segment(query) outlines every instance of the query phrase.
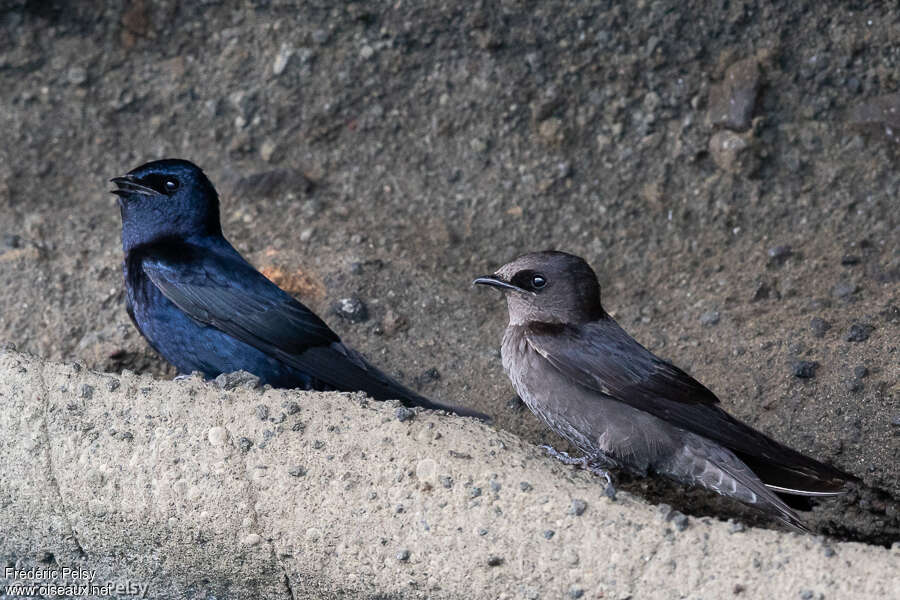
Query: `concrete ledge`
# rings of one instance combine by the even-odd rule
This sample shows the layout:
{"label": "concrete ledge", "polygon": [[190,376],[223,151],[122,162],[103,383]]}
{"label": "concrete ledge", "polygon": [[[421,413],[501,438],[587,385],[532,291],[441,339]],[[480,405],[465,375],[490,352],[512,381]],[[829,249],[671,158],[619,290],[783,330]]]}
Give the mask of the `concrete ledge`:
{"label": "concrete ledge", "polygon": [[229,391],[196,379],[173,382],[139,376],[92,373],[76,366],[48,363],[11,351],[0,351],[0,520],[0,554],[6,566],[97,569],[93,581],[147,586],[147,597],[288,598],[332,597],[536,598],[614,598],[745,597],[758,598],[888,598],[900,580],[900,555],[894,550],[763,530],[737,531],[728,523],[691,518],[683,531],[661,518],[658,508],[624,493],[610,501],[594,478],[556,463],[515,437],[467,419],[426,412],[401,422],[392,403],[367,402],[361,395],[238,388]]}

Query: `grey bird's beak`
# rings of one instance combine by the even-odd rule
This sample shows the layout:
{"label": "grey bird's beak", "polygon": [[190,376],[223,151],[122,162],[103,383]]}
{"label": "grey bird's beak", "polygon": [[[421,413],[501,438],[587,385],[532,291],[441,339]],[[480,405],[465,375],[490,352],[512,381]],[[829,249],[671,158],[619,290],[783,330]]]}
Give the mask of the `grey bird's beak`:
{"label": "grey bird's beak", "polygon": [[511,290],[523,293],[531,293],[501,279],[495,275],[477,277],[473,282],[473,285],[485,285],[498,288],[502,290]]}
{"label": "grey bird's beak", "polygon": [[137,179],[129,175],[119,177],[115,177],[109,181],[119,187],[115,190],[111,190],[111,193],[123,198],[133,194],[151,196],[161,195],[157,191],[140,183]]}

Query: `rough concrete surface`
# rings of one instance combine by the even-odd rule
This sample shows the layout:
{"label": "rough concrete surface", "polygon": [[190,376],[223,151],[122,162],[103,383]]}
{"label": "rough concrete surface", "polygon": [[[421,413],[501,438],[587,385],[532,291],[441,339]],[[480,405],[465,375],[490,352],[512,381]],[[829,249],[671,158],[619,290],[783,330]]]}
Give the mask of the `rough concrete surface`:
{"label": "rough concrete surface", "polygon": [[[118,211],[107,181],[152,158],[183,157],[202,165],[220,191],[224,232],[250,261],[320,314],[348,343],[423,394],[493,414],[496,427],[533,444],[565,445],[516,401],[498,360],[506,309],[495,293],[471,289],[470,281],[525,251],[555,248],[583,255],[599,272],[605,306],[641,343],[693,374],[717,394],[727,410],[782,442],[860,476],[863,485],[843,498],[820,503],[803,517],[818,534],[888,547],[900,538],[900,209],[896,115],[900,113],[900,12],[893,3],[648,1],[452,2],[441,0],[373,2],[0,0],[0,340],[52,361],[79,361],[91,370],[173,376],[135,330],[124,312]],[[693,517],[735,518],[763,528],[774,525],[718,496],[653,480],[621,478],[620,487],[654,504],[665,503]],[[54,496],[43,493],[49,528],[63,528]],[[338,316],[346,298],[360,299],[352,319]]]}
{"label": "rough concrete surface", "polygon": [[147,597],[264,598],[679,598],[886,598],[896,592],[900,574],[900,550],[741,527],[734,523],[674,516],[625,492],[608,499],[593,477],[558,464],[521,439],[478,422],[425,411],[410,420],[397,420],[392,403],[369,402],[361,395],[238,388],[230,391],[196,378],[172,382],[126,373],[121,376],[90,372],[77,365],[49,363],[8,350],[0,352],[0,399],[6,408],[0,418],[0,519],[4,524],[0,553],[23,568],[52,565],[97,569],[95,580],[147,585]]}

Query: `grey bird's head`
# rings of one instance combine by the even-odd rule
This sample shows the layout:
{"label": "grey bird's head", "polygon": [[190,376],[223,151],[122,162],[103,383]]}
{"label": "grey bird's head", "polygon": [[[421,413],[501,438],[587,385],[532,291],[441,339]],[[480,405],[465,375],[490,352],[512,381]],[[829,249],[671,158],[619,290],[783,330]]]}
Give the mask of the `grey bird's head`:
{"label": "grey bird's head", "polygon": [[569,324],[585,323],[605,316],[600,299],[600,289],[595,272],[581,257],[558,251],[544,251],[523,255],[499,268],[494,274],[477,278],[472,283],[496,287],[503,292],[507,300],[511,325],[524,324],[532,322]]}
{"label": "grey bird's head", "polygon": [[185,239],[198,236],[221,235],[218,194],[212,184],[200,168],[190,161],[178,159],[164,159],[143,164],[125,175],[111,180],[118,188],[111,192],[118,196],[123,225],[123,245],[126,252],[137,246],[166,238]]}

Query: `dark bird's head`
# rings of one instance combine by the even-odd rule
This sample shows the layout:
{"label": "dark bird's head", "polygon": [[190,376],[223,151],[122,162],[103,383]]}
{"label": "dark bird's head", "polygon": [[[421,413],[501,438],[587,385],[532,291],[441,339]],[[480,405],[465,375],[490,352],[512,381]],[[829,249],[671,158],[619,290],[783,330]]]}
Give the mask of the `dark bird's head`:
{"label": "dark bird's head", "polygon": [[595,273],[582,258],[559,251],[546,251],[526,254],[501,267],[493,275],[476,278],[473,283],[492,286],[503,291],[508,303],[510,324],[523,324],[531,322],[556,323],[583,323],[601,318],[604,314],[600,300],[600,288]]}
{"label": "dark bird's head", "polygon": [[123,246],[126,252],[139,245],[167,238],[183,239],[221,234],[218,197],[216,190],[200,168],[187,160],[165,159],[147,163],[134,169],[124,176],[116,177],[111,180],[118,188],[111,192],[118,196],[123,225]]}

